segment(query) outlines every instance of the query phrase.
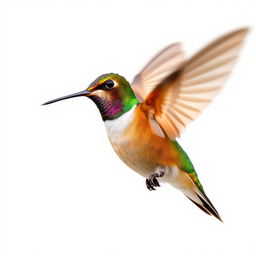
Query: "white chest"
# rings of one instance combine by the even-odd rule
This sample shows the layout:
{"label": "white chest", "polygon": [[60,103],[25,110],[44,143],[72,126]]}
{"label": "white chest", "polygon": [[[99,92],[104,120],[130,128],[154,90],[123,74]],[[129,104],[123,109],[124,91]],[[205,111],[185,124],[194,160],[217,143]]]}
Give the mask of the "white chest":
{"label": "white chest", "polygon": [[112,120],[106,120],[105,123],[104,121],[108,136],[112,142],[114,142],[119,139],[120,139],[120,137],[123,133],[124,131],[129,125],[133,120],[135,111],[136,105],[135,105],[128,111],[121,116],[116,119]]}

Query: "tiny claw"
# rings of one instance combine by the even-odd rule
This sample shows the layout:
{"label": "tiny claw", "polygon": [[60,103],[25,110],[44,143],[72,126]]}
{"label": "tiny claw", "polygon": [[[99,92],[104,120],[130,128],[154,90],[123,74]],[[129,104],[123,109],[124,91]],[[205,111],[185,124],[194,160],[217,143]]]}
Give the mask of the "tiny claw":
{"label": "tiny claw", "polygon": [[149,181],[150,180],[146,179],[146,185],[149,190],[151,190],[150,186]]}
{"label": "tiny claw", "polygon": [[155,187],[160,187],[160,185],[157,179],[158,175],[157,174],[153,174],[147,179],[146,180],[146,185],[147,187],[150,191],[155,190]]}
{"label": "tiny claw", "polygon": [[154,186],[160,187],[160,185],[157,179],[156,178],[155,176],[152,180],[153,187]]}
{"label": "tiny claw", "polygon": [[147,187],[150,191],[155,190],[155,187],[160,187],[160,186],[159,182],[157,178],[163,177],[165,173],[165,171],[163,170],[159,170],[155,172],[148,177],[148,179],[146,179],[146,185]]}
{"label": "tiny claw", "polygon": [[151,183],[149,179],[146,179],[146,185],[147,187],[150,191],[155,190],[155,189]]}

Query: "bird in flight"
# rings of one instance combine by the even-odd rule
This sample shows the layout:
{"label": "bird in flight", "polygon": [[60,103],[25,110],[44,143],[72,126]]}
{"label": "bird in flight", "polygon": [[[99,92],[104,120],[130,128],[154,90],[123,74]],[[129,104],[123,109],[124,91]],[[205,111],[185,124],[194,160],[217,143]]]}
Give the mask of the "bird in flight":
{"label": "bird in flight", "polygon": [[177,141],[177,139],[189,123],[193,121],[220,91],[233,67],[239,53],[248,29],[244,28],[229,33],[212,42],[192,57],[186,60],[180,43],[171,44],[158,53],[135,77],[131,84],[123,77],[114,73],[103,74],[93,81],[86,90],[46,102],[44,105],[71,98],[84,96],[92,100],[98,107],[105,125],[110,142],[119,158],[132,169],[144,177],[146,182],[146,187],[150,190],[154,190],[163,182],[168,183],[183,192],[186,197],[207,214],[212,215],[221,221],[221,217],[207,196],[189,157]]}

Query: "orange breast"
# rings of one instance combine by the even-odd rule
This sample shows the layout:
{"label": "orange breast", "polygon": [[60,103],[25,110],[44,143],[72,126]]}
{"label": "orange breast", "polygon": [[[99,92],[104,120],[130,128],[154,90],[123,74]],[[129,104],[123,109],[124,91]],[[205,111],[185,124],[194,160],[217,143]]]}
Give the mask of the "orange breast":
{"label": "orange breast", "polygon": [[175,165],[175,161],[177,154],[176,150],[172,145],[169,138],[164,137],[160,137],[154,134],[151,129],[149,121],[147,117],[139,105],[135,110],[133,121],[128,125],[119,141],[110,141],[116,153],[117,153],[121,160],[125,162],[128,166],[142,175],[146,177],[152,173],[157,166],[165,165],[163,166],[170,166]]}

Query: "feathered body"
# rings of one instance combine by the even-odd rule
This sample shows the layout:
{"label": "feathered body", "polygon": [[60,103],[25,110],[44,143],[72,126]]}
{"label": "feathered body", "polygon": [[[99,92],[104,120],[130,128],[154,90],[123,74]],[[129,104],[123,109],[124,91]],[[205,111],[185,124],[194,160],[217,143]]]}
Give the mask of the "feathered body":
{"label": "feathered body", "polygon": [[[132,108],[131,110],[115,120],[109,120],[105,121],[106,130],[112,146],[116,153],[123,162],[132,169],[147,179],[158,167],[166,167],[166,174],[158,180],[161,182],[166,182],[179,189],[196,204],[200,207],[200,204],[206,204],[214,216],[221,220],[218,213],[206,196],[191,161],[185,152],[180,146],[176,140],[171,140],[167,135],[163,136],[159,136],[152,132],[152,129],[149,121],[140,104]],[[209,214],[209,213],[206,207],[205,212]]]}
{"label": "feathered body", "polygon": [[[155,170],[157,166],[176,166],[182,167],[180,156],[176,141],[171,141],[167,136],[158,136],[152,132],[149,120],[141,108],[142,108],[141,104],[137,105],[118,119],[105,121],[105,124],[110,141],[116,153],[129,167],[142,175],[142,176],[147,177]],[[124,123],[123,127],[120,123]]]}
{"label": "feathered body", "polygon": [[135,171],[146,178],[147,187],[152,190],[159,186],[159,182],[167,182],[183,192],[186,196],[202,210],[208,214],[212,215],[221,220],[220,216],[206,195],[191,161],[188,156],[178,143],[176,139],[189,123],[193,121],[218,93],[224,84],[234,64],[248,30],[240,29],[219,38],[200,51],[191,58],[186,61],[180,43],[173,44],[167,47],[154,57],[136,77],[131,84],[122,76],[111,73],[100,76],[84,91],[56,99],[45,103],[48,104],[65,99],[80,96],[86,96],[93,100],[99,109],[106,127],[109,139],[115,151],[122,161]]}

